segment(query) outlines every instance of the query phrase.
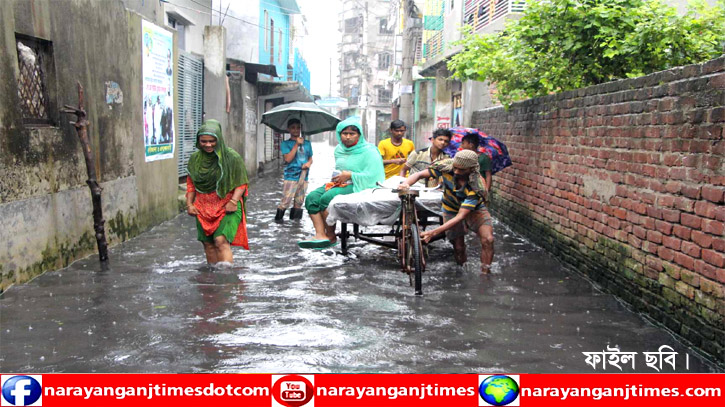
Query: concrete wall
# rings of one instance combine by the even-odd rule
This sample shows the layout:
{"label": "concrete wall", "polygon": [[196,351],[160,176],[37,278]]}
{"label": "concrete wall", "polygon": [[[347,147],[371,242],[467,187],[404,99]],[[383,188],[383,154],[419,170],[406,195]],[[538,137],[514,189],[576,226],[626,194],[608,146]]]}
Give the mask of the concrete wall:
{"label": "concrete wall", "polygon": [[241,72],[230,75],[229,80],[231,96],[231,104],[228,116],[228,129],[226,133],[230,141],[229,146],[235,149],[243,157],[249,177],[256,176],[258,167],[257,154],[257,124],[260,120],[257,114],[257,87],[245,80],[244,64],[240,61],[228,60],[233,71]]}
{"label": "concrete wall", "polygon": [[[437,70],[435,85],[436,89],[435,94],[435,106],[434,129],[440,127],[444,127],[448,128],[452,127],[453,112],[452,103],[452,81],[447,79],[451,75],[445,67],[443,67]],[[431,136],[431,133],[425,134],[426,138]]]}
{"label": "concrete wall", "polygon": [[460,29],[462,25],[464,10],[464,1],[452,1],[454,2],[447,1],[445,5],[443,38],[445,43],[445,47],[447,51],[451,46],[451,43],[460,39],[461,35]]}
{"label": "concrete wall", "polygon": [[244,95],[243,108],[245,121],[244,130],[244,137],[245,143],[244,154],[244,158],[249,176],[256,176],[258,170],[257,151],[258,147],[257,140],[257,126],[261,119],[261,117],[257,109],[258,105],[258,97],[257,86],[244,80],[242,83],[242,94]]}
{"label": "concrete wall", "polygon": [[491,93],[491,87],[488,82],[468,81],[462,82],[462,112],[463,126],[476,127],[471,125],[473,113],[476,111],[488,108],[496,105],[500,105],[498,102],[493,100]]}
{"label": "concrete wall", "polygon": [[[76,116],[61,115],[57,107],[65,104],[78,105],[76,80],[84,86],[91,144],[98,178],[104,188],[103,199],[107,235],[111,244],[127,239],[178,213],[176,163],[174,159],[145,163],[142,125],[141,16],[127,11],[121,1],[68,0],[60,7],[52,0],[21,1],[0,1],[0,93],[0,174],[0,217],[4,220],[0,235],[1,290],[48,270],[59,268],[78,258],[97,251],[92,231],[91,203],[84,160],[75,129],[68,122]],[[18,60],[15,42],[15,33],[23,34],[51,41],[53,50],[53,67],[47,71],[52,124],[46,128],[23,125],[17,92]],[[123,93],[123,103],[105,104],[106,81],[116,82]]]}
{"label": "concrete wall", "polygon": [[437,104],[437,81],[430,79],[423,79],[414,81],[414,123],[411,130],[407,135],[414,142],[416,149],[421,149],[426,147],[431,143],[428,139],[432,134],[435,129],[435,125]]}
{"label": "concrete wall", "polygon": [[[120,0],[124,7],[129,10],[140,15],[145,19],[159,25],[163,25],[165,21],[164,18],[164,13],[163,4],[164,3],[144,0]],[[57,0],[54,2],[58,4]]]}
{"label": "concrete wall", "polygon": [[[227,17],[224,21],[223,24],[227,32],[227,42],[226,49],[227,57],[248,62],[268,64],[268,59],[261,62],[259,52],[260,40],[260,36],[263,30],[259,25],[260,13],[260,3],[256,1],[247,0],[249,1],[224,1],[224,9],[229,4],[229,12],[234,18]],[[218,11],[219,5],[219,1],[214,1],[214,6]],[[214,22],[218,25],[218,20]]]}
{"label": "concrete wall", "polygon": [[225,51],[226,45],[226,29],[222,26],[206,26],[204,32],[204,120],[215,119],[221,123],[227,143],[234,143],[228,137],[226,105],[227,101],[227,63]]}
{"label": "concrete wall", "polygon": [[704,64],[686,66],[637,78],[608,83],[513,104],[510,109],[496,108],[474,112],[472,124],[507,144],[515,165],[495,175],[492,209],[499,218],[605,288],[721,361],[725,360],[725,150],[725,56]]}
{"label": "concrete wall", "polygon": [[[165,10],[164,23],[169,29],[173,28],[168,27],[168,12],[172,12],[177,13],[192,24],[184,24],[183,31],[184,37],[183,44],[184,42],[183,50],[199,55],[203,55],[204,51],[203,46],[203,37],[205,26],[211,25],[211,14],[212,0],[174,0],[173,4],[171,3],[162,3]],[[182,32],[178,32],[180,38]],[[182,42],[179,38],[178,43]]]}

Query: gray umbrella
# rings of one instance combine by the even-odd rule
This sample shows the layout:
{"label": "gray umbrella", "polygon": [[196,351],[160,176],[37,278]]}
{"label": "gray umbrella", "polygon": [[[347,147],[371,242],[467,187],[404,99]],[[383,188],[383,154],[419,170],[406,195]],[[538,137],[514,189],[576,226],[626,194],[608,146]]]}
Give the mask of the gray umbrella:
{"label": "gray umbrella", "polygon": [[306,102],[294,102],[287,104],[279,105],[264,113],[262,117],[262,123],[268,126],[277,132],[286,133],[288,121],[293,118],[300,119],[302,126],[302,133],[306,135],[314,134],[326,131],[335,130],[336,126],[341,120],[314,103]]}

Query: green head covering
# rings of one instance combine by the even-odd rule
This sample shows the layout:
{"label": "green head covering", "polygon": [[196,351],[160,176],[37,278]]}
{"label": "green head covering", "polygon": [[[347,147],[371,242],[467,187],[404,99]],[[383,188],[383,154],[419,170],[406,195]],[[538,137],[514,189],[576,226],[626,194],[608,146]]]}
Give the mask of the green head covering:
{"label": "green head covering", "polygon": [[[196,134],[196,146],[198,150],[192,154],[189,160],[187,171],[193,182],[196,190],[201,193],[216,191],[218,196],[222,198],[237,187],[249,183],[244,163],[240,155],[232,149],[226,146],[222,133],[221,125],[218,121],[211,119],[204,122]],[[217,141],[214,152],[208,153],[202,150],[199,140],[202,135],[214,136]]]}
{"label": "green head covering", "polygon": [[[351,117],[339,123],[336,128],[336,135],[339,143],[334,152],[336,169],[342,171],[346,170],[352,172],[352,181],[354,192],[359,192],[363,190],[376,187],[376,182],[383,182],[385,179],[385,173],[382,158],[378,149],[373,145],[366,141],[359,120],[355,117]],[[360,135],[358,143],[351,147],[346,147],[341,140],[341,134],[342,130],[350,126],[354,126],[359,131]]]}

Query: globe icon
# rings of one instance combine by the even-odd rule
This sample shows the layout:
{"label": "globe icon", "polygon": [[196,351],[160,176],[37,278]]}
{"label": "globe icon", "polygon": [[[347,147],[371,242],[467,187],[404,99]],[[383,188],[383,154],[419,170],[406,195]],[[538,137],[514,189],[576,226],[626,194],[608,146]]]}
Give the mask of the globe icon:
{"label": "globe icon", "polygon": [[507,405],[516,400],[519,394],[519,387],[516,381],[510,377],[505,375],[495,375],[487,378],[483,381],[479,387],[479,393],[482,399],[488,404],[496,406],[502,406]]}

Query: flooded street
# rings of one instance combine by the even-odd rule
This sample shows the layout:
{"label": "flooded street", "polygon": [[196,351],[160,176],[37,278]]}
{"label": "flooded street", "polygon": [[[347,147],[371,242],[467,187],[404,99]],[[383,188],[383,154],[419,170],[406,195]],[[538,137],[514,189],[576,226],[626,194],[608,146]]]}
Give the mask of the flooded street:
{"label": "flooded street", "polygon": [[[586,364],[583,352],[600,352],[616,345],[623,352],[637,352],[636,369],[624,365],[624,372],[657,373],[645,365],[644,352],[654,352],[664,344],[678,352],[677,372],[711,372],[717,369],[675,340],[667,331],[651,324],[577,274],[563,268],[555,259],[500,224],[495,224],[495,263],[490,276],[478,272],[478,243],[469,235],[469,267],[455,267],[451,246],[443,241],[434,243],[423,279],[424,297],[415,297],[407,276],[398,271],[395,251],[353,240],[348,257],[340,254],[340,249],[320,251],[298,249],[296,242],[311,235],[313,229],[307,213],[301,221],[290,221],[286,215],[284,224],[274,223],[275,208],[281,196],[281,170],[268,168],[265,174],[252,182],[248,208],[250,252],[235,248],[235,267],[219,271],[206,266],[201,244],[195,239],[194,219],[184,214],[110,250],[110,268],[101,272],[96,254],[61,270],[47,273],[27,284],[12,287],[0,297],[0,370],[7,372],[242,372],[461,373],[494,372],[548,373],[603,372]],[[309,191],[328,180],[332,167],[332,147],[316,142]],[[685,353],[689,354],[689,371],[685,366]],[[606,373],[620,372],[608,365]]]}

